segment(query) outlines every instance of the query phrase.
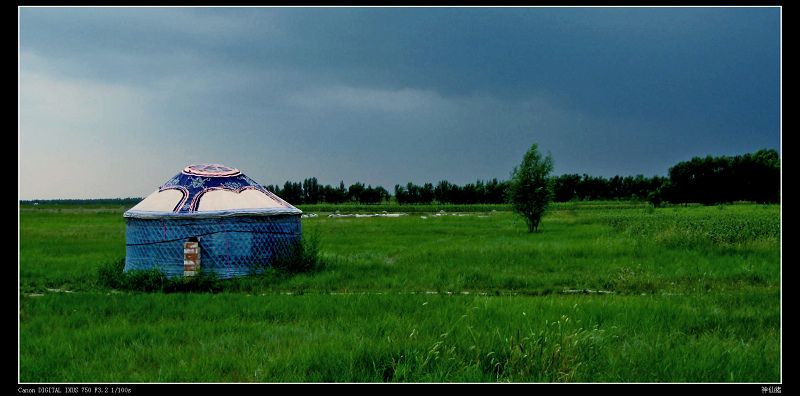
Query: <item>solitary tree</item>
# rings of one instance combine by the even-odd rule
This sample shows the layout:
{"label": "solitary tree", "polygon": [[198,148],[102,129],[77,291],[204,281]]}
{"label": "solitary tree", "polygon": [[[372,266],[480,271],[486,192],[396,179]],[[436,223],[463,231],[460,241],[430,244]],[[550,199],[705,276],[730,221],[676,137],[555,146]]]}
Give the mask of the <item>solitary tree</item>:
{"label": "solitary tree", "polygon": [[554,194],[553,182],[549,175],[553,171],[554,163],[549,153],[545,158],[538,152],[538,144],[534,144],[524,156],[521,164],[512,171],[511,178],[508,187],[507,194],[514,211],[525,219],[530,232],[536,232],[547,206],[553,198]]}

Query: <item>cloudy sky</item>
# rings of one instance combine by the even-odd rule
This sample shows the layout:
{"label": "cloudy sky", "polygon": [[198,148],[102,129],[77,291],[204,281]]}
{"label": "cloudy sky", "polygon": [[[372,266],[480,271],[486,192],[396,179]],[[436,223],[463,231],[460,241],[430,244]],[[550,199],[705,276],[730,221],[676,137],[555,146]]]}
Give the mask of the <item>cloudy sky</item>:
{"label": "cloudy sky", "polygon": [[490,179],[506,180],[532,143],[553,156],[556,174],[667,176],[669,167],[695,156],[744,154],[763,148],[781,149],[781,8],[520,7],[402,8],[101,8],[19,7],[18,143],[19,199],[144,197],[191,163],[217,163],[235,167],[265,186],[315,177],[323,184],[361,183],[393,189],[395,184],[449,182],[460,185]]}

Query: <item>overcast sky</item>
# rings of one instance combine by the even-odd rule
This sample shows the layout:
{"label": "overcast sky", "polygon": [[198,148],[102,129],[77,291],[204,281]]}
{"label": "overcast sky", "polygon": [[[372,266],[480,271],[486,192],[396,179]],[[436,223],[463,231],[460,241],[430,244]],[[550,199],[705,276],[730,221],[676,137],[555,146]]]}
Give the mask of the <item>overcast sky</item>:
{"label": "overcast sky", "polygon": [[667,176],[669,167],[696,156],[742,155],[763,148],[781,149],[781,7],[652,8],[648,7],[372,8],[89,8],[19,7],[19,199],[145,197],[189,164],[218,163],[237,168],[264,186],[315,177],[323,184],[378,184],[393,193],[394,184],[450,182],[459,185],[490,179],[506,180],[532,143],[554,158],[556,174]]}

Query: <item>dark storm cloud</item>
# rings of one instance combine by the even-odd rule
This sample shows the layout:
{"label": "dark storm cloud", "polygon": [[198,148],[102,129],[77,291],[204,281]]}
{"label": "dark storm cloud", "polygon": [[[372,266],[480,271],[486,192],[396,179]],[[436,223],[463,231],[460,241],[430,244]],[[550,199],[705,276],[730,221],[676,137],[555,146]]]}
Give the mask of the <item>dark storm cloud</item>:
{"label": "dark storm cloud", "polygon": [[[665,174],[669,166],[696,155],[729,155],[780,147],[780,8],[734,7],[598,7],[266,8],[256,7],[226,8],[44,8],[20,8],[20,152],[44,162],[46,147],[57,144],[79,153],[67,134],[114,148],[130,147],[127,162],[154,161],[178,169],[197,159],[214,157],[246,170],[265,184],[316,176],[324,183],[361,182],[388,187],[410,181],[421,183],[446,179],[459,184],[496,177],[503,180],[533,142],[554,155],[557,173],[585,173],[593,175]],[[102,109],[104,117],[94,120],[85,108]],[[273,166],[262,172],[267,157]]]}

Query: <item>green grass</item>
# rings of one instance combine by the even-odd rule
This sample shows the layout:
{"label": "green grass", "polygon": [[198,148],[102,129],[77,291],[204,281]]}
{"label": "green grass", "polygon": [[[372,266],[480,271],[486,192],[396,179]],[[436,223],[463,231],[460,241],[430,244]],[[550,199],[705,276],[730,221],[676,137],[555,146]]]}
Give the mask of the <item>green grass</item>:
{"label": "green grass", "polygon": [[781,383],[781,300],[780,207],[752,205],[660,208],[562,205],[546,216],[539,233],[529,234],[522,220],[507,211],[435,214],[444,209],[431,207],[400,218],[303,218],[304,233],[317,236],[323,270],[292,274],[272,272],[261,277],[216,282],[211,290],[143,292],[112,290],[98,276],[124,258],[124,222],[119,208],[47,209],[20,208],[19,381],[24,382],[628,382]]}
{"label": "green grass", "polygon": [[97,269],[101,264],[124,257],[125,253],[125,224],[121,215],[124,209],[97,206],[90,208],[73,208],[57,209],[46,208],[36,209],[24,208],[19,211],[19,274],[21,291],[42,291],[48,288],[65,288],[75,290],[81,290],[92,287]]}

